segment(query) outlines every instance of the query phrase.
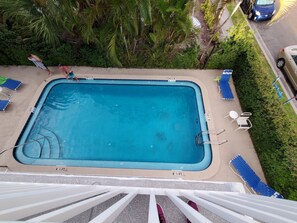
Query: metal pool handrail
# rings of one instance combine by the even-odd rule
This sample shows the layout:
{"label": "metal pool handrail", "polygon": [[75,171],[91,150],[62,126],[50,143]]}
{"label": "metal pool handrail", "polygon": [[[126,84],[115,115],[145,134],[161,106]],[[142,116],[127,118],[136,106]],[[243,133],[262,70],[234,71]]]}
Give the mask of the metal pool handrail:
{"label": "metal pool handrail", "polygon": [[227,142],[228,142],[228,140],[224,140],[220,142],[216,141],[212,141],[209,139],[208,141],[204,141],[203,137],[201,137],[205,134],[209,135],[210,134],[220,135],[221,134],[226,131],[224,130],[226,129],[216,129],[214,130],[210,130],[202,131],[196,135],[195,140],[197,145],[206,144],[212,144],[221,145]]}
{"label": "metal pool handrail", "polygon": [[47,138],[47,136],[43,136],[43,137],[36,139],[31,139],[31,140],[21,144],[5,149],[4,149],[0,152],[0,156],[1,155],[5,152],[9,150],[23,146],[31,143],[36,142],[39,144],[40,148],[42,148],[42,147],[39,141],[37,141],[45,138]]}

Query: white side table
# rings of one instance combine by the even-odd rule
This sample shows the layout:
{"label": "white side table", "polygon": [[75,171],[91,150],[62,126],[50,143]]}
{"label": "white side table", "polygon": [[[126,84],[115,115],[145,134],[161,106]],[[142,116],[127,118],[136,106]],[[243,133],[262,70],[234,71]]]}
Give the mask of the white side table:
{"label": "white side table", "polygon": [[232,122],[236,120],[239,116],[237,112],[235,111],[230,111],[227,116],[224,116],[226,117],[224,118],[229,117],[232,119]]}

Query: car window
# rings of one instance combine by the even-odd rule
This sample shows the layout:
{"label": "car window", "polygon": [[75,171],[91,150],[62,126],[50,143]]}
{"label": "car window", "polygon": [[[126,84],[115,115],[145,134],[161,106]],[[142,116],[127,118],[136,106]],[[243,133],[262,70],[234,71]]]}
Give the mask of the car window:
{"label": "car window", "polygon": [[257,3],[257,5],[267,5],[274,4],[274,0],[258,0]]}
{"label": "car window", "polygon": [[297,65],[297,55],[291,55],[296,65]]}

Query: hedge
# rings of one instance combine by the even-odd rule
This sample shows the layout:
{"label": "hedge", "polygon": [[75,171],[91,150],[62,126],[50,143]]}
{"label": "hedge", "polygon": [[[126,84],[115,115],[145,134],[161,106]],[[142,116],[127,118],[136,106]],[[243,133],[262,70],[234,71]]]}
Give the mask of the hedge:
{"label": "hedge", "polygon": [[281,193],[288,199],[297,200],[297,142],[296,138],[297,132],[293,124],[294,123],[287,114],[272,85],[274,78],[267,70],[263,64],[267,63],[262,55],[258,53],[253,36],[246,24],[242,23],[233,27],[230,33],[230,38],[222,42],[218,50],[210,59],[208,67],[213,68],[234,68],[233,79],[242,109],[253,113],[251,120],[254,126],[250,130],[250,134],[268,182],[273,188]]}

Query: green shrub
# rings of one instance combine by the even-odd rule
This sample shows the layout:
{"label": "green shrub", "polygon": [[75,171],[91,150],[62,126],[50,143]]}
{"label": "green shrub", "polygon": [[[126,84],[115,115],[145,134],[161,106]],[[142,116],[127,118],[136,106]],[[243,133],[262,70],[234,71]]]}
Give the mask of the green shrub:
{"label": "green shrub", "polygon": [[125,60],[125,52],[120,52],[121,57],[121,61],[123,62],[124,67],[141,68],[165,68],[188,69],[192,69],[198,67],[198,60],[197,55],[199,51],[199,43],[195,42],[185,46],[182,48],[176,47],[176,49],[161,47],[154,49],[149,48],[145,48],[145,50],[140,51],[130,56],[129,60]]}
{"label": "green shrub", "polygon": [[253,127],[250,132],[264,171],[267,179],[272,187],[284,194],[287,198],[297,200],[296,194],[290,193],[297,190],[297,186],[296,167],[297,163],[296,150],[297,152],[296,132],[289,118],[286,114],[281,103],[278,99],[275,91],[272,86],[273,79],[262,70],[259,60],[249,60],[247,55],[242,55],[242,63],[238,63],[235,69],[234,80],[239,98],[240,98],[240,102],[244,110],[252,111],[253,115],[252,119]]}
{"label": "green shrub", "polygon": [[21,64],[26,64],[27,62],[27,56],[26,47],[22,44],[22,40],[20,36],[16,33],[13,31],[8,30],[4,27],[0,25],[0,64],[6,65]]}
{"label": "green shrub", "polygon": [[215,4],[213,4],[211,0],[205,0],[204,3],[201,4],[201,9],[204,13],[204,19],[206,23],[210,30],[212,30],[214,29],[215,17]]}
{"label": "green shrub", "polygon": [[109,63],[106,54],[106,52],[98,47],[94,46],[83,46],[79,51],[79,60],[77,63],[78,65],[85,66],[104,67],[110,67],[113,65]]}
{"label": "green shrub", "polygon": [[[39,56],[49,66],[56,66],[59,64],[82,66],[107,67],[112,67],[113,63],[108,56],[107,48],[103,48],[102,46],[91,44],[84,44],[78,45],[62,42],[54,47],[40,40],[33,38],[21,38],[17,30],[9,30],[4,26],[0,26],[0,65],[32,65],[32,63],[27,60],[27,55],[31,53]],[[124,67],[147,68],[196,68],[198,63],[197,56],[199,49],[199,44],[196,42],[186,45],[185,49],[181,49],[177,46],[172,45],[165,46],[161,46],[153,50],[148,43],[143,43],[143,46],[139,47],[137,51],[128,58],[126,50],[124,47],[118,49],[118,55]],[[173,49],[175,46],[176,50]]]}
{"label": "green shrub", "polygon": [[194,46],[185,50],[184,52],[180,53],[177,54],[172,63],[168,68],[175,68],[192,69],[198,67],[198,61],[197,56],[200,49],[198,44],[195,46]]}

